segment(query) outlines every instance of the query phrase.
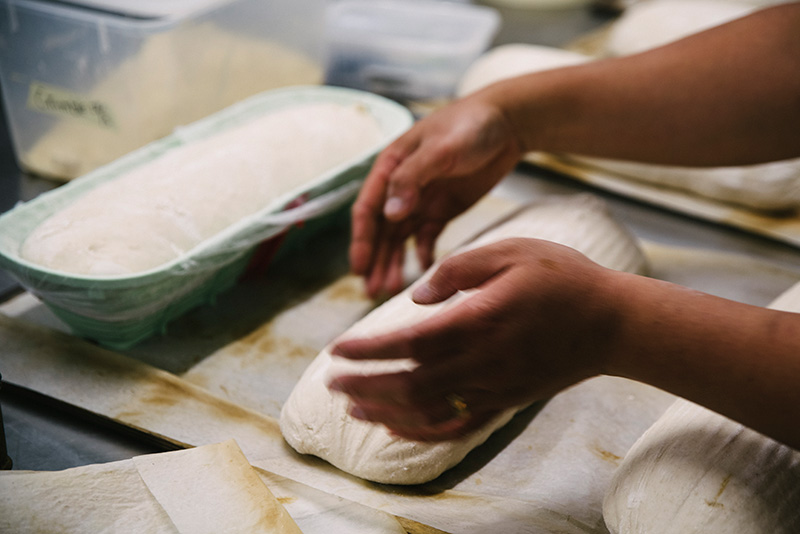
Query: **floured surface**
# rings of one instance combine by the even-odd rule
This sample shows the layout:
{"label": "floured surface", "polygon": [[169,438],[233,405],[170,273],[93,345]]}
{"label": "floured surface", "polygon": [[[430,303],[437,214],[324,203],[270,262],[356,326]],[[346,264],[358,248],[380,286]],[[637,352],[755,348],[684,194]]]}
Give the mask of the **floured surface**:
{"label": "floured surface", "polygon": [[130,460],[79,467],[55,472],[0,473],[0,486],[3,490],[0,499],[0,526],[4,532],[57,531],[64,534],[81,532],[193,534],[228,532],[275,534],[301,534],[300,530],[232,441],[188,450],[135,457]]}
{"label": "floured surface", "polygon": [[482,532],[502,524],[506,533],[552,532],[582,534],[599,531],[601,496],[616,466],[616,460],[662,412],[672,397],[649,387],[619,379],[601,378],[586,382],[555,397],[540,410],[524,411],[499,433],[443,477],[427,485],[403,489],[370,484],[342,472],[321,461],[298,455],[284,442],[275,420],[241,407],[187,383],[174,376],[59,333],[0,317],[0,334],[4,340],[4,379],[185,445],[209,444],[234,438],[252,465],[336,496],[452,533]]}
{"label": "floured surface", "polygon": [[136,457],[132,460],[142,480],[181,533],[204,534],[214,534],[233,531],[251,534],[302,534],[297,525],[250,465],[234,441],[230,440],[220,444],[179,451]]}

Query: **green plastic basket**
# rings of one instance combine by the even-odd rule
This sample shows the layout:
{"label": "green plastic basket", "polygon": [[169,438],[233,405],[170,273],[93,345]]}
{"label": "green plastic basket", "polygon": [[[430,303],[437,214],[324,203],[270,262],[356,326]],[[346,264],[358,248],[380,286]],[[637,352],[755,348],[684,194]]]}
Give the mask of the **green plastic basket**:
{"label": "green plastic basket", "polygon": [[[79,336],[89,338],[113,349],[125,349],[165,330],[168,323],[198,305],[212,301],[219,293],[231,287],[246,267],[254,250],[262,243],[297,223],[331,213],[352,200],[378,152],[413,123],[413,117],[405,107],[377,95],[349,89],[321,86],[304,86],[269,91],[250,98],[194,123],[69,183],[15,208],[0,218],[0,264],[29,291],[40,299]],[[39,266],[20,258],[19,251],[28,234],[45,219],[99,184],[113,179],[170,151],[281,108],[312,102],[327,102],[362,105],[375,117],[385,135],[382,141],[353,160],[335,168],[276,200],[259,212],[247,217],[200,244],[184,255],[157,268],[131,275],[94,277],[56,271]],[[286,209],[301,200],[300,207]]]}

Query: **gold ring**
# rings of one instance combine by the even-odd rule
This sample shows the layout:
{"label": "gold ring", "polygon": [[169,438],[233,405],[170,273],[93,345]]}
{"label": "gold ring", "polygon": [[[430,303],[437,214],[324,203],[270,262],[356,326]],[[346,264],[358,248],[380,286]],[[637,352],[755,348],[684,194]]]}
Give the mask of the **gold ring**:
{"label": "gold ring", "polygon": [[454,418],[465,419],[470,416],[469,409],[465,399],[462,396],[455,393],[451,393],[446,396],[445,399],[453,411]]}

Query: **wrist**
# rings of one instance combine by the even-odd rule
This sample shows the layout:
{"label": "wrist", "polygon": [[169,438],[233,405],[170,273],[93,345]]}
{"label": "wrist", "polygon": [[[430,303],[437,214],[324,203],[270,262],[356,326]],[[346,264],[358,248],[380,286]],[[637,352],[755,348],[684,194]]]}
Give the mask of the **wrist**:
{"label": "wrist", "polygon": [[636,286],[651,279],[622,271],[608,270],[601,283],[597,299],[599,308],[602,313],[602,319],[597,322],[598,333],[595,352],[599,369],[597,374],[628,377],[635,375],[635,351],[631,350],[634,345],[639,327],[636,323],[636,317],[643,312],[637,298],[644,292]]}

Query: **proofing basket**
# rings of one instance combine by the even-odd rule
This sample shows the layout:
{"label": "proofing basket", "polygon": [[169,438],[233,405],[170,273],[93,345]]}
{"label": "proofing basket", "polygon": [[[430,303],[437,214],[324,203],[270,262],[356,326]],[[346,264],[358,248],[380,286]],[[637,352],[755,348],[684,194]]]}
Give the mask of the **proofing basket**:
{"label": "proofing basket", "polygon": [[[412,124],[413,118],[408,110],[395,102],[373,94],[349,89],[321,86],[301,86],[268,91],[250,98],[176,131],[171,135],[147,145],[111,163],[17,207],[0,217],[0,268],[6,269],[20,284],[46,304],[76,335],[94,340],[112,349],[125,349],[165,330],[168,323],[198,305],[210,302],[221,292],[233,286],[246,267],[257,247],[296,224],[332,213],[352,200],[380,150]],[[93,188],[178,148],[287,106],[319,102],[356,104],[364,107],[377,120],[384,135],[381,141],[350,161],[336,167],[275,200],[267,206],[201,243],[185,254],[157,268],[129,275],[95,277],[61,272],[36,265],[21,258],[19,252],[25,239],[39,223]]]}

